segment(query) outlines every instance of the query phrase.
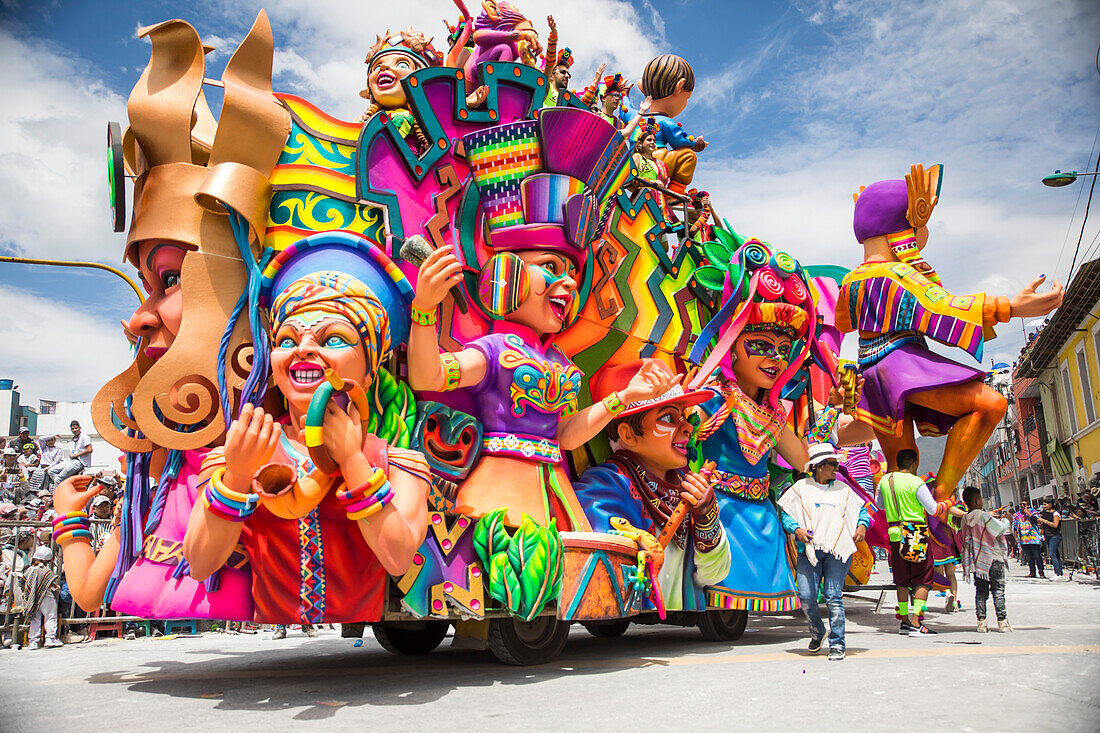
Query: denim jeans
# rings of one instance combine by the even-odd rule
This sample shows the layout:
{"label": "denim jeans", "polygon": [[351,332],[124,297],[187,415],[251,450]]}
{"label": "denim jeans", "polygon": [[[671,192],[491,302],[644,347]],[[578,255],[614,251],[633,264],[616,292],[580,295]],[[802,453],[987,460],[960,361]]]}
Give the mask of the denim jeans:
{"label": "denim jeans", "polygon": [[1060,534],[1049,537],[1046,541],[1048,554],[1052,563],[1055,576],[1062,576],[1063,572],[1062,559],[1060,551],[1060,546],[1062,538]]}
{"label": "denim jeans", "polygon": [[48,469],[47,473],[52,487],[55,487],[68,478],[83,473],[85,467],[79,459],[61,460],[56,464]]}
{"label": "denim jeans", "polygon": [[845,615],[842,597],[844,582],[848,572],[850,561],[842,561],[835,557],[807,547],[805,552],[816,552],[817,566],[811,565],[804,552],[799,554],[796,567],[796,585],[802,608],[807,618],[812,638],[823,638],[826,632],[817,601],[818,590],[824,578],[823,593],[829,616],[829,628],[828,641],[831,649],[845,649]]}
{"label": "denim jeans", "polygon": [[1029,568],[1029,573],[1032,577],[1036,575],[1036,568],[1038,568],[1038,572],[1041,577],[1045,577],[1044,567],[1041,552],[1041,544],[1025,544],[1020,545]]}
{"label": "denim jeans", "polygon": [[975,578],[975,608],[977,619],[982,620],[987,617],[987,600],[992,590],[993,603],[997,620],[1001,621],[1006,619],[1007,615],[1005,599],[1005,590],[1007,571],[1006,563],[999,561],[994,561],[991,565],[988,579]]}

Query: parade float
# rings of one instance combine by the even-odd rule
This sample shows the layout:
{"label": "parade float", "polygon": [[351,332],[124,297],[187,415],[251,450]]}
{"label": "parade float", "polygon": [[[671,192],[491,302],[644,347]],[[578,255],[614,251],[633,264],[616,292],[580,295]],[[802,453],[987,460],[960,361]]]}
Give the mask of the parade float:
{"label": "parade float", "polygon": [[[117,528],[97,556],[83,539],[85,481],[58,489],[59,541],[78,603],[153,618],[208,618],[276,623],[371,623],[380,643],[394,653],[428,653],[454,628],[455,643],[489,649],[504,663],[537,664],[559,654],[574,621],[598,636],[620,635],[632,622],[698,626],[707,640],[734,640],[744,631],[749,613],[797,610],[788,552],[772,500],[804,466],[809,441],[836,439],[840,424],[862,409],[857,378],[839,366],[840,338],[868,309],[843,268],[805,266],[778,247],[740,234],[714,216],[706,192],[688,188],[705,141],[686,134],[675,120],[689,102],[695,81],[689,62],[673,55],[654,58],[641,76],[639,112],[622,98],[630,92],[617,73],[576,94],[551,76],[571,59],[552,24],[545,51],[535,26],[510,3],[485,1],[476,18],[461,4],[443,52],[417,30],[379,34],[366,59],[368,107],[360,120],[342,122],[300,97],[271,91],[273,32],[262,11],[217,81],[206,78],[204,44],[192,26],[178,19],[139,30],[151,43],[151,58],[129,98],[127,126],[108,125],[109,178],[116,232],[127,231],[124,258],[141,273],[150,296],[125,324],[135,362],[103,387],[93,404],[97,431],[127,455],[127,488],[116,512]],[[225,89],[217,121],[202,91],[213,83]],[[134,178],[130,224],[126,227],[126,175]]]}

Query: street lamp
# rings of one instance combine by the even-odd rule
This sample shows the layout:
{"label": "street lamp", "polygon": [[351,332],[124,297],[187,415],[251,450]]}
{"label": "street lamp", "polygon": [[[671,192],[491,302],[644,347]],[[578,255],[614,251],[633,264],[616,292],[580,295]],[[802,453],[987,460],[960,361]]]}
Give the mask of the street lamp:
{"label": "street lamp", "polygon": [[1054,173],[1046,176],[1042,179],[1042,183],[1046,186],[1051,187],[1063,187],[1071,184],[1075,182],[1079,176],[1097,175],[1097,172],[1089,172],[1079,173],[1076,171],[1063,172],[1057,169]]}

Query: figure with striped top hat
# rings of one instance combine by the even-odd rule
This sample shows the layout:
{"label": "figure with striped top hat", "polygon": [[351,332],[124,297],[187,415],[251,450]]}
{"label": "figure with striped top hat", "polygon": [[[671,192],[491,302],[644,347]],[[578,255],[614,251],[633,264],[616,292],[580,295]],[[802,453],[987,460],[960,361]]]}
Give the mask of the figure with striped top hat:
{"label": "figure with striped top hat", "polygon": [[420,267],[415,292],[409,354],[409,381],[414,390],[431,392],[463,390],[471,397],[484,430],[482,459],[457,491],[455,511],[477,517],[507,506],[506,522],[517,526],[525,512],[543,525],[556,518],[559,529],[588,530],[590,526],[575,496],[561,453],[577,448],[599,433],[625,404],[665,392],[670,385],[666,376],[640,375],[619,392],[582,410],[577,406],[583,374],[551,340],[576,319],[592,280],[592,244],[602,235],[601,213],[628,176],[629,162],[625,141],[608,123],[584,111],[570,108],[545,108],[536,119],[502,125],[466,135],[463,141],[487,230],[488,259],[480,264],[474,303],[492,323],[491,332],[454,353],[440,353],[436,321],[438,308],[447,291],[463,279],[462,265],[452,252],[440,247]]}

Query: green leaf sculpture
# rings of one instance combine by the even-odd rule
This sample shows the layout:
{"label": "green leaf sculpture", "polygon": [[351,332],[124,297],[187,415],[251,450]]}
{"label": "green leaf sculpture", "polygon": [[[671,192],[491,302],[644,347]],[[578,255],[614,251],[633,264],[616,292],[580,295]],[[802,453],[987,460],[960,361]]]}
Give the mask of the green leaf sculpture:
{"label": "green leaf sculpture", "polygon": [[511,536],[504,524],[506,509],[501,508],[482,517],[475,526],[473,544],[484,566],[488,568],[490,596],[500,602],[514,615],[528,621],[534,619],[549,601],[557,599],[560,594],[563,570],[563,545],[554,520],[546,527],[539,526],[530,516],[524,514],[520,525]]}

